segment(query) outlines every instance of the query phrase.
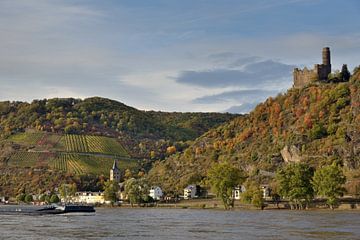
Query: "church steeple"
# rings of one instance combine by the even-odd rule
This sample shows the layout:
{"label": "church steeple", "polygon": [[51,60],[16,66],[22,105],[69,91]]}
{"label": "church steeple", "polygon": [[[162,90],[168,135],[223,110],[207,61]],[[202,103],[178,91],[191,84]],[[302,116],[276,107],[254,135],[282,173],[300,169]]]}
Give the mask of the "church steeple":
{"label": "church steeple", "polygon": [[110,181],[113,181],[119,183],[120,181],[121,176],[120,171],[118,167],[118,163],[116,159],[115,158],[112,168],[110,170]]}
{"label": "church steeple", "polygon": [[117,160],[114,160],[112,170],[116,170],[115,169],[119,170],[117,164]]}

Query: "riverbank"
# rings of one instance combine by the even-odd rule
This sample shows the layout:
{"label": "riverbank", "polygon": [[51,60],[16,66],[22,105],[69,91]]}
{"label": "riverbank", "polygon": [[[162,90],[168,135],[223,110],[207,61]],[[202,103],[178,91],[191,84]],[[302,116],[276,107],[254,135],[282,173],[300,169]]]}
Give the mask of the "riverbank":
{"label": "riverbank", "polygon": [[[162,203],[142,204],[138,205],[136,204],[132,205],[128,203],[122,203],[117,206],[103,206],[106,207],[134,208],[142,208],[146,207],[157,208],[164,208],[187,209],[206,209],[223,210],[224,206],[220,200],[216,199],[193,199],[189,200],[181,200],[175,203]],[[353,200],[345,199],[344,200],[339,202],[339,203],[334,210],[360,210],[360,199]],[[289,210],[291,209],[290,205],[288,201],[283,201],[278,203],[278,204],[272,201],[265,201],[265,206],[263,210]],[[325,200],[318,200],[309,204],[309,207],[305,210],[331,210],[327,205]],[[256,207],[251,204],[244,204],[239,201],[235,201],[233,210],[259,210],[261,209]]]}

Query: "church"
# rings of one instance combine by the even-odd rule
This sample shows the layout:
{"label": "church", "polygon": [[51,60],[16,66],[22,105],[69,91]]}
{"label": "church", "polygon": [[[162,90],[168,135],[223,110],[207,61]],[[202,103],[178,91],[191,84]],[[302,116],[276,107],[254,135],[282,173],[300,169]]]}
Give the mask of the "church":
{"label": "church", "polygon": [[116,160],[115,159],[112,167],[110,170],[110,181],[113,181],[117,183],[120,183],[121,176],[120,169],[118,167],[118,161]]}

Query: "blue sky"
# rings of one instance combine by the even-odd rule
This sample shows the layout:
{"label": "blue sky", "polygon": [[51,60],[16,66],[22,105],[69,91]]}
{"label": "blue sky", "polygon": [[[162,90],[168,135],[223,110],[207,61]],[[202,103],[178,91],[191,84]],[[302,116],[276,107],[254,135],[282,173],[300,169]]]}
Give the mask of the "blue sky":
{"label": "blue sky", "polygon": [[115,99],[140,109],[171,111],[223,111],[228,109],[237,112],[250,111],[257,103],[288,89],[292,84],[291,70],[295,67],[311,66],[321,62],[321,49],[325,46],[331,46],[333,68],[340,68],[342,63],[348,63],[351,69],[360,63],[360,2],[356,0],[265,0],[260,1],[222,0],[137,0],[98,1],[16,0],[0,0],[0,100],[30,100],[54,97],[80,97],[100,96]]}

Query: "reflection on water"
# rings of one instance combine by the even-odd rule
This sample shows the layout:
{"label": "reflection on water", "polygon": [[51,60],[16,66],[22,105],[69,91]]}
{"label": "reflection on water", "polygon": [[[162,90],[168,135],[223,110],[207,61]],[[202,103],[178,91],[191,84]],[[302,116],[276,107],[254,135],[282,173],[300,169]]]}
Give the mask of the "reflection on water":
{"label": "reflection on water", "polygon": [[360,212],[339,211],[228,211],[179,209],[98,209],[95,216],[0,216],[0,239],[123,239],[233,239],[360,239],[360,230],[357,226],[360,222]]}

